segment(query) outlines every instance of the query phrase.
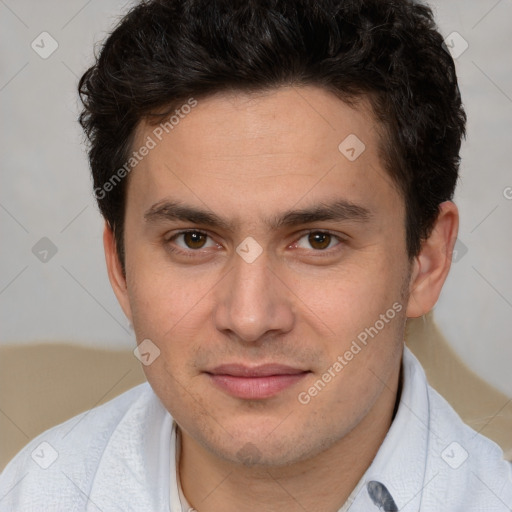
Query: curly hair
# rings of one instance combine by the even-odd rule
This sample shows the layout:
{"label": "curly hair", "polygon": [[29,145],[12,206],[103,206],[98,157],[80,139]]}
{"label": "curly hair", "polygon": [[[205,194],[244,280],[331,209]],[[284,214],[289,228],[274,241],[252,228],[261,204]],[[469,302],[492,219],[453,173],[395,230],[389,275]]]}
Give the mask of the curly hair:
{"label": "curly hair", "polygon": [[129,157],[136,127],[143,119],[152,124],[191,97],[198,98],[229,90],[249,92],[287,86],[317,85],[324,88],[351,105],[364,96],[369,99],[381,133],[381,156],[386,169],[403,197],[406,211],[406,244],[410,259],[418,254],[422,243],[430,234],[438,214],[440,202],[452,199],[458,176],[460,145],[465,133],[466,117],[462,105],[453,61],[435,24],[431,9],[413,0],[150,0],[140,3],[127,13],[103,44],[93,66],[80,79],[78,88],[83,107],[79,120],[89,141],[89,159],[95,190],[102,190],[96,196],[101,213],[114,232],[118,254],[124,269],[123,235],[127,179],[106,190],[105,185]]}

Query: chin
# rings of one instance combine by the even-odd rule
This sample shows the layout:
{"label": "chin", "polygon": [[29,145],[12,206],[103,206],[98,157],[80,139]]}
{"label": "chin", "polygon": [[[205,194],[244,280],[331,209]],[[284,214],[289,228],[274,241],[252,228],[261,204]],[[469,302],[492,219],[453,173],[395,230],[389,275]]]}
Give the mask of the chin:
{"label": "chin", "polygon": [[315,446],[315,440],[302,434],[295,424],[293,431],[273,427],[269,429],[268,421],[263,421],[259,427],[253,422],[252,426],[246,425],[241,425],[235,430],[231,428],[226,429],[229,434],[223,432],[213,439],[203,438],[202,444],[218,457],[231,463],[240,464],[247,467],[274,467],[291,465],[309,458],[322,451],[322,446]]}

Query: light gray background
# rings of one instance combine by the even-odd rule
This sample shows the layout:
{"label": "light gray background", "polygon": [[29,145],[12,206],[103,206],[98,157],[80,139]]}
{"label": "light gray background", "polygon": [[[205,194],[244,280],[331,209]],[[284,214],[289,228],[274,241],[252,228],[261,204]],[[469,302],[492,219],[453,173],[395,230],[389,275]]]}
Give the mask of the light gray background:
{"label": "light gray background", "polygon": [[[77,123],[78,107],[76,83],[91,62],[94,43],[102,40],[129,3],[111,0],[68,1],[0,0],[0,35],[2,54],[0,77],[1,127],[1,166],[0,217],[2,247],[0,265],[1,344],[18,344],[49,341],[65,342],[117,349],[129,349],[135,346],[134,336],[111,290],[106,273],[102,248],[102,221],[94,202],[82,134]],[[435,9],[440,28],[444,36],[457,32],[470,46],[456,59],[461,89],[468,116],[468,137],[462,152],[463,162],[456,200],[461,212],[460,242],[458,256],[435,312],[435,317],[452,345],[467,364],[495,386],[512,396],[512,175],[510,168],[512,145],[512,67],[510,53],[512,46],[512,0],[439,0],[430,3]],[[50,33],[60,46],[49,58],[43,60],[30,45],[44,31]],[[58,252],[44,263],[33,254],[32,247],[43,237],[50,238]],[[456,35],[448,39],[459,52],[465,43]]]}

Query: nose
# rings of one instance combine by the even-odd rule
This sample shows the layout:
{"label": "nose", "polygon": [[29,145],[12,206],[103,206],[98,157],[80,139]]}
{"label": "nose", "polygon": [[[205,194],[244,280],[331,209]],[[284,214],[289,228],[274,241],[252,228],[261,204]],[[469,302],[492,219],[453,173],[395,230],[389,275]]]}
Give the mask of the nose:
{"label": "nose", "polygon": [[294,320],[294,315],[292,299],[293,294],[279,277],[276,270],[270,268],[268,259],[265,250],[256,260],[249,263],[237,254],[233,255],[233,267],[222,282],[222,286],[217,288],[216,306],[214,313],[214,321],[217,329],[225,334],[246,344],[258,344],[271,337],[288,332],[293,328]]}

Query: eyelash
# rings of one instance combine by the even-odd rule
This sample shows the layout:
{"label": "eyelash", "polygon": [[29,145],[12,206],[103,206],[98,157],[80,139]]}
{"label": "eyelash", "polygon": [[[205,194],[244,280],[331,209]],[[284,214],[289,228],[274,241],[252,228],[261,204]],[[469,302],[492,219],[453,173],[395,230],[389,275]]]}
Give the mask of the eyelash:
{"label": "eyelash", "polygon": [[[180,236],[189,233],[194,233],[206,236],[206,237],[212,238],[207,232],[195,229],[189,229],[177,232],[170,237],[166,239],[167,248],[169,252],[191,258],[195,257],[195,253],[200,253],[203,249],[191,249],[187,250],[177,249],[171,245],[171,242]],[[300,237],[294,243],[296,243],[304,237],[314,233],[330,235],[339,241],[339,243],[329,249],[319,250],[312,249],[311,251],[315,252],[319,257],[331,255],[333,250],[337,250],[336,248],[344,242],[346,242],[346,239],[328,230],[311,230],[301,233]]]}

